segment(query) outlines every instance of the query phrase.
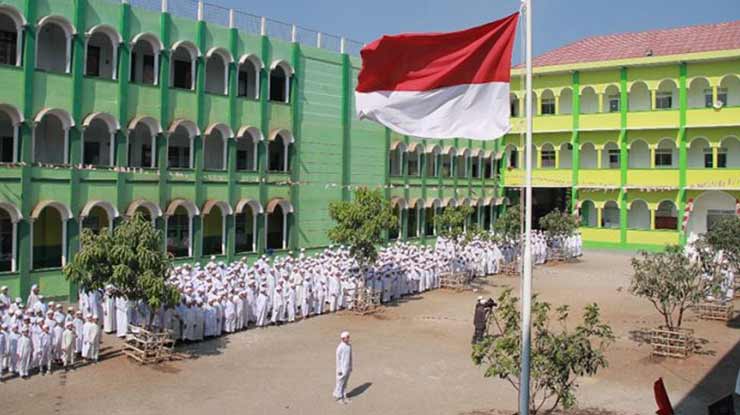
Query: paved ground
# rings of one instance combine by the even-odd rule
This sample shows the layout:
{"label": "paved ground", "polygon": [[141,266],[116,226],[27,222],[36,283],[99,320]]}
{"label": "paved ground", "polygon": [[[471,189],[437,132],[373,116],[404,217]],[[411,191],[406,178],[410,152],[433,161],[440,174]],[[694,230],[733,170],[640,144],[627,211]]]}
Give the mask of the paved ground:
{"label": "paved ground", "polygon": [[[470,360],[470,339],[472,332],[472,306],[478,293],[469,292],[461,294],[439,291],[407,300],[374,316],[360,317],[349,314],[330,315],[283,327],[251,330],[185,349],[195,357],[152,368],[137,366],[115,352],[114,339],[106,339],[106,361],[65,374],[59,371],[47,377],[35,376],[28,380],[10,379],[0,386],[0,412],[15,414],[233,414],[447,414],[513,412],[517,397],[504,381],[485,379]],[[703,352],[683,362],[649,358],[649,348],[640,342],[639,330],[660,324],[650,304],[628,295],[629,254],[591,251],[579,264],[538,267],[534,287],[546,300],[580,309],[588,302],[598,302],[619,339],[609,352],[610,367],[591,379],[583,379],[578,394],[580,406],[595,414],[646,414],[655,412],[651,382],[662,375],[674,404],[684,414],[704,414],[707,403],[731,392],[739,365],[739,330],[719,322],[704,322],[690,316],[687,323],[704,342]],[[338,333],[345,329],[352,331],[355,369],[350,380],[353,400],[348,406],[337,405],[332,399],[334,354]],[[480,290],[493,296],[506,286],[517,286],[517,279],[491,276]]]}

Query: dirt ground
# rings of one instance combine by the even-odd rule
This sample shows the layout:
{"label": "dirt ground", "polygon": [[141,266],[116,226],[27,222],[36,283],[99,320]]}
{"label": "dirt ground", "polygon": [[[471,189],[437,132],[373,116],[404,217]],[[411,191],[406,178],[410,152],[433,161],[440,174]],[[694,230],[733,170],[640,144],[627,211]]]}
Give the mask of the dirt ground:
{"label": "dirt ground", "polygon": [[[67,373],[59,371],[48,377],[36,375],[28,380],[10,379],[0,386],[0,411],[4,414],[238,414],[473,414],[514,413],[517,397],[507,382],[485,379],[469,358],[473,306],[477,294],[495,295],[508,286],[518,287],[517,278],[489,277],[476,292],[455,293],[440,290],[405,300],[373,316],[360,317],[347,313],[328,315],[287,326],[255,329],[180,349],[185,358],[155,367],[141,367],[117,353],[117,340],[106,336],[103,362]],[[702,321],[690,315],[685,327],[694,328],[701,344],[701,352],[684,361],[651,358],[649,347],[641,342],[641,331],[661,323],[649,302],[632,297],[627,291],[630,270],[628,253],[588,251],[580,263],[536,268],[535,291],[554,304],[569,304],[577,311],[590,302],[598,302],[618,338],[608,353],[610,366],[593,378],[581,379],[578,393],[579,413],[606,415],[650,414],[656,411],[651,384],[662,376],[674,406],[683,414],[706,414],[706,405],[732,392],[740,361],[738,324]],[[331,397],[334,379],[334,352],[340,331],[347,329],[353,335],[354,369],[349,382],[351,404],[338,406]]]}

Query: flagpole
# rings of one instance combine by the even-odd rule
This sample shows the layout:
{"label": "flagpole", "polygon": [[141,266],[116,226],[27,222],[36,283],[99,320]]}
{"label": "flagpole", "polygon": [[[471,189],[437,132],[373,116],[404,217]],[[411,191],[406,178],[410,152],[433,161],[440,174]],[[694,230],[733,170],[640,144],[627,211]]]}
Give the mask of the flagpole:
{"label": "flagpole", "polygon": [[519,395],[519,415],[529,415],[530,377],[531,320],[532,274],[532,252],[531,241],[532,219],[532,146],[533,112],[532,89],[532,0],[523,0],[526,15],[525,34],[526,92],[526,125],[525,156],[526,160],[525,195],[525,241],[523,260],[523,274],[521,290],[522,299],[521,322],[522,327],[521,350],[521,365]]}

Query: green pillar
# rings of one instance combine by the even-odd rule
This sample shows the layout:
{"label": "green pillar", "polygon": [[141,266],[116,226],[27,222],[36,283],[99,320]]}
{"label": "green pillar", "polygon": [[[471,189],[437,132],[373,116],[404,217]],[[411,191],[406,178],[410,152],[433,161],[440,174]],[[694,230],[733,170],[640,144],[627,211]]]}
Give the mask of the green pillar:
{"label": "green pillar", "polygon": [[348,187],[351,183],[351,101],[354,97],[351,88],[351,80],[352,69],[350,59],[348,54],[342,52],[342,99],[341,106],[342,138],[342,199],[346,201],[351,199],[351,192]]}
{"label": "green pillar", "polygon": [[[385,139],[383,163],[384,178],[384,192],[386,200],[390,201],[391,197],[390,181],[389,162],[390,141],[391,133],[390,129],[384,128],[385,135],[384,139]],[[384,232],[384,240],[389,241],[389,233],[386,229]],[[400,236],[401,230],[400,228],[398,231]]]}
{"label": "green pillar", "polygon": [[[295,75],[291,77],[290,100],[292,116],[292,133],[295,138],[295,142],[293,145],[290,170],[291,178],[292,183],[299,183],[301,178],[302,163],[301,160],[302,136],[303,108],[300,91],[303,87],[303,83],[299,81],[304,79],[304,70],[302,62],[302,52],[300,44],[297,42],[292,43],[292,63]],[[295,251],[300,247],[300,233],[301,223],[300,219],[301,215],[300,190],[300,185],[292,185],[290,188],[290,199],[294,209],[294,213],[289,216],[289,232],[288,249]]]}
{"label": "green pillar", "polygon": [[580,139],[579,135],[580,123],[580,73],[576,70],[572,76],[572,88],[573,92],[572,97],[572,136],[571,140],[572,150],[572,182],[570,208],[572,212],[576,205],[578,197],[578,190],[580,163]]}
{"label": "green pillar", "polygon": [[[267,203],[267,187],[265,183],[267,176],[268,163],[267,154],[268,144],[267,140],[270,134],[270,115],[271,113],[268,93],[269,69],[272,54],[270,41],[267,36],[261,36],[261,56],[262,60],[266,65],[266,69],[260,70],[260,94],[261,128],[263,136],[266,139],[258,145],[258,168],[260,183],[258,184],[259,188],[259,201],[264,210]],[[265,224],[266,211],[262,216],[258,218],[255,233],[257,253],[265,252],[266,245]]]}
{"label": "green pillar", "polygon": [[[237,81],[238,74],[237,62],[231,62],[228,68],[229,74],[228,78],[229,120],[232,131],[237,132],[239,128],[239,120],[237,110],[237,94],[238,90]],[[227,140],[227,152],[228,156],[227,160],[228,180],[228,202],[232,208],[238,204],[236,166],[236,141],[237,137],[232,140]],[[235,239],[235,215],[229,215],[226,219],[226,250],[227,260],[230,262],[234,260],[236,252]],[[229,49],[232,56],[239,57],[238,40],[238,29],[231,27],[229,34]]]}
{"label": "green pillar", "polygon": [[620,153],[620,193],[619,198],[620,220],[620,244],[627,244],[628,211],[627,204],[628,191],[626,187],[629,164],[628,141],[628,99],[627,83],[628,71],[626,67],[620,68],[620,135],[619,139]]}
{"label": "green pillar", "polygon": [[687,142],[686,125],[688,101],[687,86],[687,64],[683,61],[680,65],[679,82],[679,95],[680,109],[678,141],[679,143],[679,180],[678,215],[677,227],[680,233],[680,244],[685,246],[687,237],[682,225],[685,213],[686,197],[687,175]]}
{"label": "green pillar", "polygon": [[419,215],[420,237],[422,245],[426,245],[427,240],[426,231],[426,223],[427,219],[426,215],[427,189],[427,178],[428,176],[426,167],[428,154],[426,151],[427,145],[427,140],[423,140],[421,144],[424,147],[419,158],[419,164],[422,187],[421,188],[421,197],[425,204],[421,207]]}
{"label": "green pillar", "polygon": [[[127,128],[129,120],[128,107],[128,95],[130,76],[130,47],[128,42],[130,38],[130,20],[131,8],[130,4],[122,2],[121,4],[119,25],[118,29],[121,34],[123,41],[118,47],[118,66],[117,71],[118,93],[118,120],[123,128],[115,133],[114,140],[114,156],[113,165],[120,167],[126,166],[128,161],[127,140]],[[130,201],[126,191],[126,175],[119,172],[116,176],[117,207],[120,212],[124,213]]]}

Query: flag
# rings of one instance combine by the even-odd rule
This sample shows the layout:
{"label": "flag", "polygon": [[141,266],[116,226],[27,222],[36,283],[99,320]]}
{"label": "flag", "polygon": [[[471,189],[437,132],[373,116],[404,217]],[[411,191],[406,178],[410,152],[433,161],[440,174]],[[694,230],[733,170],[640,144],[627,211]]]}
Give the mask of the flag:
{"label": "flag", "polygon": [[399,133],[427,138],[463,138],[490,140],[501,137],[510,130],[510,112],[509,89],[512,53],[519,13],[515,13],[503,19],[466,30],[447,33],[405,34],[382,37],[361,49],[362,65],[356,90],[356,105],[358,117],[378,122]]}

